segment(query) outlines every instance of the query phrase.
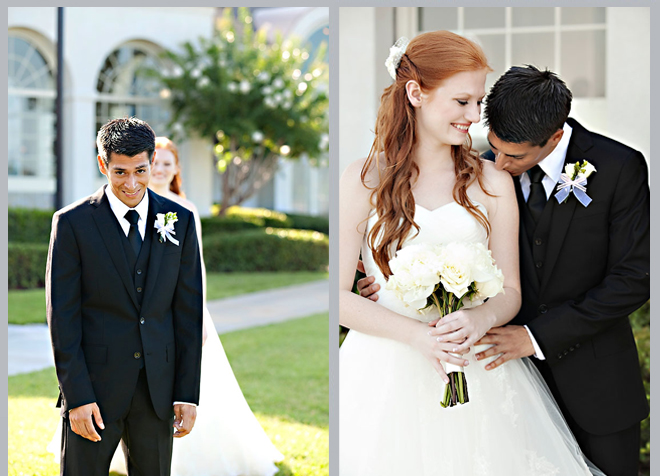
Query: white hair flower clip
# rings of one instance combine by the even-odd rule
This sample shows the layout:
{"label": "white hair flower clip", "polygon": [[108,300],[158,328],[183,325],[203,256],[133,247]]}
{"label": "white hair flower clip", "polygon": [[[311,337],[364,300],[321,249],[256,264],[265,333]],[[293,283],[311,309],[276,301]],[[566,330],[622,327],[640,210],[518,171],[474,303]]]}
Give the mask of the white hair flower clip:
{"label": "white hair flower clip", "polygon": [[405,53],[410,40],[405,37],[400,37],[396,42],[390,49],[390,53],[386,61],[385,60],[385,65],[392,79],[396,80],[396,71],[400,63],[402,57]]}

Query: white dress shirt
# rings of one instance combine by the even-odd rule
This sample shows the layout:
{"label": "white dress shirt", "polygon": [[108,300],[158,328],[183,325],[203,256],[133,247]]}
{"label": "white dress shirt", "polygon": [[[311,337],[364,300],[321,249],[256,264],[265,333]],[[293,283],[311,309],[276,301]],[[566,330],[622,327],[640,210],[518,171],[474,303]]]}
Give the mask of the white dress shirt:
{"label": "white dress shirt", "polygon": [[[554,150],[538,164],[546,174],[542,181],[546,194],[546,198],[550,199],[552,193],[558,182],[563,171],[568,146],[572,133],[572,129],[566,122],[563,127],[564,134]],[[526,202],[529,199],[531,180],[528,173],[524,173],[520,175],[520,181],[521,189]],[[525,328],[532,342],[535,352],[534,356],[540,360],[545,360],[545,357],[529,328],[525,324]]]}
{"label": "white dress shirt", "polygon": [[[127,237],[130,229],[130,222],[125,218],[125,214],[131,209],[113,194],[110,186],[105,187],[105,188],[105,193],[109,201],[110,206],[124,232]],[[144,240],[146,229],[146,224],[149,207],[149,194],[145,191],[144,197],[137,206],[132,208],[139,213],[138,227],[141,237]]]}

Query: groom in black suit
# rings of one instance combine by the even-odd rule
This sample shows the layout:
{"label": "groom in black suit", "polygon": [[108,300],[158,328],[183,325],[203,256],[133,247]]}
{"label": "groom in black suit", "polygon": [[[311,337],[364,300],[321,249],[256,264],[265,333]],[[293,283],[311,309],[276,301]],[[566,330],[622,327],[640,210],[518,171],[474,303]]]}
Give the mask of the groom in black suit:
{"label": "groom in black suit", "polygon": [[[112,120],[101,128],[97,137],[99,169],[109,182],[94,194],[54,213],[46,274],[47,314],[60,390],[58,405],[62,407],[63,424],[61,475],[107,475],[111,459],[120,441],[124,449],[129,475],[170,475],[172,436],[179,437],[189,434],[194,424],[199,395],[202,337],[202,287],[200,257],[193,216],[189,211],[147,189],[155,146],[155,134],[148,124],[135,118]],[[158,232],[157,214],[177,213],[173,233]]]}
{"label": "groom in black suit", "polygon": [[[650,208],[647,164],[641,153],[620,143],[585,129],[569,115],[572,96],[565,84],[553,73],[529,66],[511,68],[495,83],[488,96],[485,115],[489,131],[488,137],[496,166],[513,174],[520,212],[520,253],[522,308],[508,326],[493,329],[478,343],[495,345],[481,356],[503,354],[492,368],[512,358],[535,355],[534,361],[544,377],[585,455],[609,476],[638,474],[640,423],[650,412],[641,376],[637,351],[628,316],[648,300],[650,293]],[[567,165],[586,161],[596,169],[587,179],[586,194],[593,200],[585,207],[572,192],[561,204],[556,198],[560,176]]]}
{"label": "groom in black suit", "polygon": [[[553,73],[529,66],[512,68],[500,77],[488,94],[485,111],[491,152],[484,155],[513,176],[520,212],[520,259],[522,307],[510,325],[492,329],[476,344],[492,344],[491,349],[476,355],[480,358],[503,354],[486,368],[490,370],[511,359],[532,356],[559,405],[582,450],[588,458],[609,476],[635,476],[638,472],[640,423],[650,412],[641,376],[636,346],[628,316],[648,300],[650,292],[649,190],[647,165],[641,153],[620,143],[589,131],[569,117],[572,95],[564,83]],[[596,168],[587,179],[586,194],[593,200],[585,207],[572,192],[561,204],[556,198],[558,184],[567,164],[585,161]],[[361,295],[368,295],[375,290],[373,285],[361,291]],[[367,279],[357,285],[362,289],[371,282]]]}

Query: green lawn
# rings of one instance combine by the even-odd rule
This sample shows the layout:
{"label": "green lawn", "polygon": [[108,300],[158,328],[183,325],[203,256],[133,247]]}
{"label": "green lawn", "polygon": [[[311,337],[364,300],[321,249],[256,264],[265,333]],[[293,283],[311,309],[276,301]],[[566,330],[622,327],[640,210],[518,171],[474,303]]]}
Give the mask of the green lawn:
{"label": "green lawn", "polygon": [[296,272],[247,272],[225,273],[207,273],[207,299],[211,300],[224,298],[242,294],[298,284],[304,284],[310,282],[329,278],[327,272],[315,272],[300,271]]}
{"label": "green lawn", "polygon": [[[278,324],[220,335],[223,345],[248,402],[273,442],[285,456],[285,461],[279,464],[280,470],[277,476],[328,476],[328,314],[321,314]],[[57,426],[58,413],[54,406],[57,395],[57,385],[54,368],[8,378],[8,472],[10,476],[27,475],[54,476],[59,474],[59,466],[45,449]]]}
{"label": "green lawn", "polygon": [[[328,278],[328,272],[264,272],[260,273],[207,273],[207,300],[214,300],[257,291],[310,282]],[[44,288],[25,290],[9,290],[8,295],[9,323],[14,324],[46,323]]]}

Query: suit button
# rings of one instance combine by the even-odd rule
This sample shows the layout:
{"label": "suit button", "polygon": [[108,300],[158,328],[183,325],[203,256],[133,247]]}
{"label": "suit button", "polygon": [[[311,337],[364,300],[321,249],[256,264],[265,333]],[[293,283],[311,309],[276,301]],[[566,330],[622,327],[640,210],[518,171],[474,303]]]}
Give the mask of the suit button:
{"label": "suit button", "polygon": [[564,356],[562,354],[558,354],[557,357],[559,359],[560,359]]}
{"label": "suit button", "polygon": [[142,273],[142,271],[143,270],[140,269],[136,270],[136,273],[139,275],[143,274]]}
{"label": "suit button", "polygon": [[139,287],[135,290],[139,293],[143,292],[142,291],[142,288],[140,287]]}
{"label": "suit button", "polygon": [[543,304],[541,304],[538,309],[538,312],[542,314],[545,314],[547,311],[548,310],[547,305]]}
{"label": "suit button", "polygon": [[563,355],[567,355],[568,353],[568,352],[566,349],[563,354]]}
{"label": "suit button", "polygon": [[576,344],[575,345],[576,350],[578,348],[580,348],[580,344],[578,343]]}
{"label": "suit button", "polygon": [[540,268],[539,269],[543,267],[543,263],[542,261],[538,261],[537,263],[536,261],[536,268]]}
{"label": "suit button", "polygon": [[575,350],[575,347],[571,346],[569,349],[570,352],[571,350],[571,352]]}
{"label": "suit button", "polygon": [[143,317],[141,317],[139,322],[141,323],[139,324],[144,324],[145,320],[145,318]]}
{"label": "suit button", "polygon": [[534,242],[536,246],[537,245],[538,246],[543,244],[543,240],[539,238],[536,238]]}
{"label": "suit button", "polygon": [[139,359],[141,357],[141,353],[139,352],[135,352],[134,354],[134,358],[137,359]]}

